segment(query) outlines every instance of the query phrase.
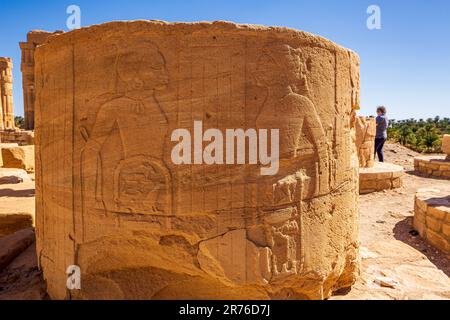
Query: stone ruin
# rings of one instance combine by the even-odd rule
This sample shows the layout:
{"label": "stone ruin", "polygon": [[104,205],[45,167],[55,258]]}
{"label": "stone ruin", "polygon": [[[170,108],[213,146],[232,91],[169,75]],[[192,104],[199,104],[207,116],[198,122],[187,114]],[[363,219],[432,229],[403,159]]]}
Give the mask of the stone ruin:
{"label": "stone ruin", "polygon": [[445,179],[450,179],[450,134],[445,134],[442,139],[442,152],[446,155],[441,155],[419,156],[414,158],[414,165],[415,171],[425,176],[429,177],[433,177]]}
{"label": "stone ruin", "polygon": [[[0,184],[9,183],[18,183],[25,180],[30,181],[25,170],[17,170],[26,168],[30,171],[34,171],[34,146],[21,147],[16,143],[9,143],[8,137],[17,132],[14,121],[13,94],[13,79],[12,72],[13,64],[11,58],[4,58],[0,57]],[[26,161],[20,164],[21,160]],[[24,148],[24,150],[18,150]]]}
{"label": "stone ruin", "polygon": [[[356,54],[323,38],[290,29],[228,23],[169,23],[153,21],[107,23],[51,37],[36,49],[36,151],[37,251],[49,294],[52,299],[225,299],[321,299],[329,297],[333,291],[351,286],[359,272],[359,261],[357,160],[352,119],[359,102],[359,60]],[[260,165],[175,165],[171,159],[171,133],[178,128],[192,129],[194,120],[202,120],[205,128],[261,128],[280,130],[280,168],[275,176],[261,176]],[[67,269],[71,264],[81,267],[81,290],[66,290]]]}
{"label": "stone ruin", "polygon": [[24,114],[25,130],[34,130],[35,96],[35,78],[34,69],[35,65],[34,56],[36,47],[44,43],[50,35],[63,33],[63,31],[50,32],[38,30],[34,30],[27,33],[27,42],[19,42],[22,54],[21,61],[22,83],[24,107]]}
{"label": "stone ruin", "polygon": [[361,116],[356,118],[355,124],[356,132],[356,146],[358,154],[359,164],[360,168],[369,168],[374,166],[374,152],[375,144],[376,122],[374,117],[368,117]]}
{"label": "stone ruin", "polygon": [[13,66],[12,59],[8,58],[0,57],[0,130],[15,129],[14,120],[13,97],[13,81],[12,70]]}
{"label": "stone ruin", "polygon": [[[27,176],[26,171],[31,173],[34,172],[34,132],[31,130],[23,130],[15,126],[13,104],[13,81],[12,70],[13,64],[11,58],[0,58],[0,153],[2,160],[0,171],[0,183],[17,183],[30,180]],[[32,130],[34,123],[34,51],[37,46],[45,41],[50,35],[62,33],[58,31],[54,33],[50,33],[42,31],[33,31],[28,33],[27,38],[27,42],[19,43],[22,50],[22,58],[21,69],[23,77],[25,117],[26,127]]]}
{"label": "stone ruin", "polygon": [[360,194],[365,194],[388,189],[394,189],[402,186],[402,178],[404,174],[404,169],[400,166],[386,162],[382,163],[374,161],[374,156],[376,129],[376,122],[375,118],[361,116],[356,118],[355,124],[356,138],[356,144],[358,155],[360,169],[359,174],[359,186]]}
{"label": "stone ruin", "polygon": [[423,239],[446,254],[450,256],[450,186],[444,190],[430,189],[423,188],[418,190],[415,197],[414,218],[413,223],[414,227]]}
{"label": "stone ruin", "polygon": [[[446,254],[450,256],[450,187],[442,189],[419,189],[416,194],[415,200],[414,219],[414,227],[423,239]],[[450,179],[450,135],[444,135],[442,139],[442,150],[446,155],[419,156],[414,159],[414,163],[415,171],[425,176],[444,179]]]}

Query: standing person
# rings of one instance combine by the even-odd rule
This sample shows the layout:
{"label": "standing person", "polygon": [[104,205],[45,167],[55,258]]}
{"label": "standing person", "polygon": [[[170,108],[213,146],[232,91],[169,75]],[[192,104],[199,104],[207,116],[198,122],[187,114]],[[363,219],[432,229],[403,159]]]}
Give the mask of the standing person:
{"label": "standing person", "polygon": [[383,106],[381,106],[377,108],[376,126],[375,149],[375,154],[378,155],[378,158],[380,162],[384,162],[384,156],[383,151],[384,143],[386,142],[387,138],[387,130],[389,123],[389,121],[386,115],[386,108]]}

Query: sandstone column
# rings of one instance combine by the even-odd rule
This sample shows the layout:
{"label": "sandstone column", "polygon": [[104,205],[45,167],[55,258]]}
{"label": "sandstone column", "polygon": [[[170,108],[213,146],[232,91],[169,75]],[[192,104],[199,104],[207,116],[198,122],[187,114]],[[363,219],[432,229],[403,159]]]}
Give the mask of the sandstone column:
{"label": "sandstone column", "polygon": [[25,130],[34,130],[34,116],[35,86],[34,63],[34,55],[36,47],[45,42],[50,35],[62,33],[62,31],[51,32],[36,30],[32,30],[27,35],[27,41],[19,43],[22,52],[21,61],[22,82],[23,90],[24,112]]}
{"label": "sandstone column", "polygon": [[360,168],[369,168],[373,167],[374,163],[374,153],[375,143],[376,127],[376,123],[375,118],[368,117],[362,116],[356,117],[356,144],[358,155]]}
{"label": "sandstone column", "polygon": [[0,129],[15,129],[14,122],[13,99],[13,81],[12,70],[13,66],[11,58],[6,58],[0,57],[0,98],[2,101],[2,109],[3,121],[0,125]]}
{"label": "sandstone column", "polygon": [[[296,30],[219,22],[209,23],[170,23],[150,21],[108,23],[81,29],[53,37],[36,49],[36,154],[37,248],[50,296],[55,299],[67,298],[67,266],[76,265],[81,268],[82,291],[71,290],[70,298],[166,299],[170,298],[319,299],[327,298],[335,290],[353,285],[358,272],[358,168],[352,115],[359,99],[359,60],[356,54],[323,38]],[[175,164],[170,154],[175,145],[170,136],[177,128],[194,133],[194,121],[203,121],[203,130],[216,129],[223,133],[228,129],[279,130],[280,160],[276,175],[261,176],[262,164]]]}

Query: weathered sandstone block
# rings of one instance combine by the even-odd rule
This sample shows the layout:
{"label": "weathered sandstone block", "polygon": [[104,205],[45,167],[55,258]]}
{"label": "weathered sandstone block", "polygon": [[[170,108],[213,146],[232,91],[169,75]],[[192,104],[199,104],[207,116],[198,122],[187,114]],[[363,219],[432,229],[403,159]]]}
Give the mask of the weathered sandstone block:
{"label": "weathered sandstone block", "polygon": [[29,172],[33,172],[35,167],[35,151],[33,145],[21,146],[14,146],[14,143],[7,147],[7,144],[2,144],[1,150],[3,161],[3,167],[8,168],[14,168],[23,169]]}
{"label": "weathered sandstone block", "polygon": [[359,161],[360,168],[371,168],[374,164],[374,153],[375,143],[376,127],[376,123],[375,118],[361,116],[356,118],[355,129],[356,127],[356,143]]}
{"label": "weathered sandstone block", "polygon": [[[326,298],[335,290],[352,285],[358,273],[358,189],[357,162],[352,115],[359,102],[359,60],[355,54],[322,38],[294,30],[227,23],[173,23],[138,21],[109,23],[49,37],[48,42],[36,49],[36,152],[37,248],[50,296],[56,299],[67,298],[66,269],[70,264],[81,267],[81,291],[71,291],[71,298],[124,298],[128,299],[207,298],[283,299]],[[214,128],[224,132],[227,128],[258,129],[279,129],[280,159],[278,173],[263,177],[260,164],[175,164],[170,154],[176,143],[171,141],[173,131],[182,127],[192,133],[194,121],[202,121],[204,130]]]}
{"label": "weathered sandstone block", "polygon": [[450,255],[450,188],[446,188],[445,190],[427,189],[419,189],[416,194],[415,198],[414,221],[414,228],[419,232],[420,236],[432,245],[449,255]]}

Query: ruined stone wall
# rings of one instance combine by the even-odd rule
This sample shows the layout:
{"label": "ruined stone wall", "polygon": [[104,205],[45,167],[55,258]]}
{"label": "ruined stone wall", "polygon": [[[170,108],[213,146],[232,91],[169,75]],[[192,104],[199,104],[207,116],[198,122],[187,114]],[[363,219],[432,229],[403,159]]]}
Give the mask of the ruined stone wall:
{"label": "ruined stone wall", "polygon": [[36,47],[44,43],[48,37],[54,34],[62,33],[62,31],[51,32],[36,30],[32,30],[27,35],[27,41],[19,43],[22,52],[21,59],[22,85],[23,91],[24,112],[25,130],[34,130],[34,114],[35,110],[34,106],[35,100],[35,81],[34,68],[35,64],[34,55]]}
{"label": "ruined stone wall", "polygon": [[13,94],[13,79],[12,72],[13,64],[11,58],[4,58],[0,57],[0,93],[1,105],[2,109],[0,111],[1,114],[0,119],[0,130],[10,129],[14,129],[15,125],[14,124]]}
{"label": "ruined stone wall", "polygon": [[447,254],[450,254],[450,187],[443,190],[429,189],[419,189],[416,194],[415,198],[414,215],[413,225],[423,239],[435,247]]}
{"label": "ruined stone wall", "polygon": [[26,145],[34,145],[34,132],[32,131],[20,130],[15,130],[1,131],[0,134],[0,139],[2,143],[16,143],[21,146]]}
{"label": "ruined stone wall", "polygon": [[450,161],[450,134],[445,134],[442,139],[442,151],[445,155],[446,153],[446,160],[449,161]]}
{"label": "ruined stone wall", "polygon": [[[295,30],[225,23],[174,23],[138,21],[108,23],[55,36],[36,50],[36,152],[37,249],[50,297],[56,299],[67,298],[66,270],[69,265],[81,266],[82,291],[71,291],[71,298],[165,299],[170,298],[317,299],[326,298],[335,290],[352,285],[358,273],[358,178],[352,114],[359,101],[359,61],[357,55],[325,39]],[[175,165],[171,158],[173,129],[183,128],[192,133],[194,120],[202,120],[204,129],[251,128],[280,129],[280,161],[278,174],[262,177],[259,165]]]}
{"label": "ruined stone wall", "polygon": [[374,163],[374,153],[375,143],[376,127],[376,123],[375,118],[361,116],[356,118],[356,126],[355,124],[356,132],[356,142],[360,168],[368,168],[373,167]]}

